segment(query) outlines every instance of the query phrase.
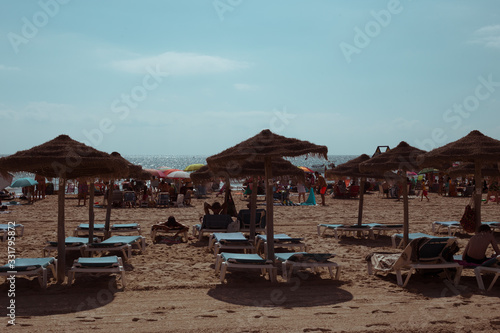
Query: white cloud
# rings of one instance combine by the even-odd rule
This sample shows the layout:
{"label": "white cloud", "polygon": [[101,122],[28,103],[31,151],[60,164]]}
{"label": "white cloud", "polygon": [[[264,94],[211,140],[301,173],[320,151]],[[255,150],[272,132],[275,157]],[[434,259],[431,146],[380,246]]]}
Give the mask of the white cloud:
{"label": "white cloud", "polygon": [[479,29],[474,32],[472,40],[470,42],[475,44],[479,44],[489,48],[500,48],[500,25],[491,25],[489,26],[485,26]]}
{"label": "white cloud", "polygon": [[16,71],[20,69],[17,67],[6,66],[1,64],[0,65],[0,71]]}
{"label": "white cloud", "polygon": [[159,55],[129,60],[114,61],[112,64],[113,67],[119,70],[132,73],[146,73],[146,68],[157,68],[172,75],[186,75],[207,74],[225,72],[245,68],[249,66],[247,62],[237,61],[221,57],[192,53],[168,52]]}

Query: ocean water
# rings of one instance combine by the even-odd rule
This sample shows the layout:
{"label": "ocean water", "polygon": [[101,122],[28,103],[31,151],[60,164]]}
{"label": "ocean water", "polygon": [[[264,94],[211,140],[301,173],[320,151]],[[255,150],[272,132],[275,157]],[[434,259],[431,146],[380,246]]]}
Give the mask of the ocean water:
{"label": "ocean water", "polygon": [[[195,155],[126,155],[123,157],[135,164],[141,165],[143,168],[150,169],[155,169],[163,167],[169,167],[182,170],[191,164],[206,164],[206,158],[209,156]],[[297,166],[304,166],[314,170],[323,171],[326,164],[328,166],[332,163],[338,165],[346,162],[358,156],[355,155],[328,155],[328,159],[327,161],[321,158],[305,157],[286,158],[292,163]]]}

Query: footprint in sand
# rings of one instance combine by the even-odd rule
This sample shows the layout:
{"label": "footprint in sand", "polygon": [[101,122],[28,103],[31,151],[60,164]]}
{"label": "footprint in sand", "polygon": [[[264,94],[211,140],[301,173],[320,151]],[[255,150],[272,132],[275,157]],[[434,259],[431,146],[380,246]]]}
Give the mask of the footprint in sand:
{"label": "footprint in sand", "polygon": [[215,315],[200,315],[198,316],[194,317],[196,318],[216,318],[219,316]]}
{"label": "footprint in sand", "polygon": [[317,312],[319,313],[314,313],[314,315],[334,315],[337,313],[333,312]]}
{"label": "footprint in sand", "polygon": [[321,328],[306,328],[302,331],[305,332],[329,332],[333,331],[331,329]]}
{"label": "footprint in sand", "polygon": [[436,321],[430,321],[431,324],[455,324],[455,322],[443,320],[440,320]]}
{"label": "footprint in sand", "polygon": [[372,313],[386,313],[386,314],[390,313],[394,313],[394,311],[381,310],[377,309],[378,310],[374,310],[370,313],[374,314]]}
{"label": "footprint in sand", "polygon": [[32,324],[20,324],[21,327],[25,327],[34,326]]}
{"label": "footprint in sand", "polygon": [[367,324],[366,327],[378,326],[382,326],[387,327],[391,325],[387,323],[375,323],[373,324]]}

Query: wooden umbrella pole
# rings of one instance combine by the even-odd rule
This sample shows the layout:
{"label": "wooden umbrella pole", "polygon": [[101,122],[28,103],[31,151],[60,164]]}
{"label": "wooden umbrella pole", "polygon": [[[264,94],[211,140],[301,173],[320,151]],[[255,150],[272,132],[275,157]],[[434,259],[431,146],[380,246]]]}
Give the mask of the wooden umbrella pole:
{"label": "wooden umbrella pole", "polygon": [[273,214],[273,189],[272,166],[271,157],[267,156],[265,158],[265,171],[266,193],[266,205],[267,213],[266,211],[267,244],[267,260],[271,260],[274,261],[274,237]]}
{"label": "wooden umbrella pole", "polygon": [[89,238],[89,243],[93,243],[94,231],[94,223],[95,219],[94,210],[94,194],[95,196],[94,189],[94,181],[95,180],[91,179],[89,189],[90,193],[89,198]]}
{"label": "wooden umbrella pole", "polygon": [[360,193],[358,213],[358,225],[361,226],[362,224],[363,207],[364,199],[364,190],[366,177],[361,177],[360,192],[358,193]]}
{"label": "wooden umbrella pole", "polygon": [[109,239],[110,220],[112,204],[113,193],[114,189],[114,182],[110,180],[109,184],[108,195],[108,201],[106,213],[105,222],[105,233],[104,237]]}
{"label": "wooden umbrella pole", "polygon": [[[408,245],[409,241],[409,216],[408,195],[408,191],[406,177],[402,175],[402,184],[403,194],[404,216],[404,225],[403,232],[404,234],[403,243],[405,247]],[[404,169],[403,174],[406,175],[406,171]]]}
{"label": "wooden umbrella pole", "polygon": [[254,241],[255,239],[256,227],[256,211],[257,189],[257,185],[256,176],[254,176],[252,182],[252,186],[250,198],[250,233],[249,237],[250,241]]}
{"label": "wooden umbrella pole", "polygon": [[481,214],[482,194],[482,181],[483,183],[481,170],[482,168],[482,163],[478,161],[475,161],[475,188],[474,199],[475,213],[476,231],[478,230],[482,222],[481,219]]}
{"label": "wooden umbrella pole", "polygon": [[59,177],[58,200],[58,233],[57,231],[58,253],[57,276],[57,280],[58,284],[64,283],[65,277],[65,259],[66,255],[65,246],[65,191],[66,181],[65,177]]}

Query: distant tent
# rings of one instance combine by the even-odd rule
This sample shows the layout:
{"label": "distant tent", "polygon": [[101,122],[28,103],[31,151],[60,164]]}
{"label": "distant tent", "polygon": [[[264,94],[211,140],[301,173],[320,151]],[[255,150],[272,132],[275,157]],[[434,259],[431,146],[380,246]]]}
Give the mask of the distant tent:
{"label": "distant tent", "polygon": [[[376,149],[375,153],[371,156],[374,157],[390,150],[390,147],[388,146],[378,146]],[[382,149],[386,149],[384,151],[380,150]]]}

